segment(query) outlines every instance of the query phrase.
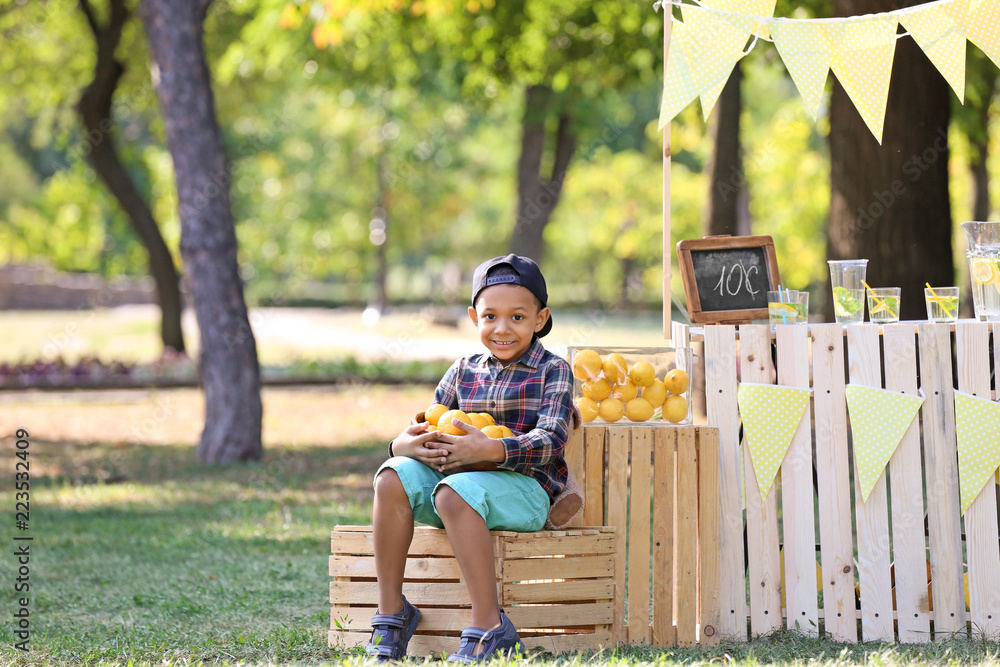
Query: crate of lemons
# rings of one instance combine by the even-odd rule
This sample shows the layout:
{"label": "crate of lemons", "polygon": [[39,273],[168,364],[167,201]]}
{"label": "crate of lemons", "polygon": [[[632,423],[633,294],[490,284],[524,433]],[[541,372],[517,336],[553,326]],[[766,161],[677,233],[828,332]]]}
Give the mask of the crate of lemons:
{"label": "crate of lemons", "polygon": [[676,424],[690,423],[690,376],[686,369],[690,367],[691,348],[621,349],[570,348],[572,370],[575,378],[575,400],[584,422],[625,423],[665,422]]}

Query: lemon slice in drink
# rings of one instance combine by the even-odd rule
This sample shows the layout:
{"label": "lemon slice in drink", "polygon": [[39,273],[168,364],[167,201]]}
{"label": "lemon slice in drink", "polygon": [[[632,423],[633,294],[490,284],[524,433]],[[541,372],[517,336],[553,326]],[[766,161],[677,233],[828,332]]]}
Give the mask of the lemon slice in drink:
{"label": "lemon slice in drink", "polygon": [[891,310],[888,306],[885,301],[884,301],[871,310],[871,314],[876,314],[882,312],[891,312]]}
{"label": "lemon slice in drink", "polygon": [[769,305],[770,308],[780,311],[783,310],[788,312],[796,316],[798,312],[794,305],[783,303],[777,302],[771,302]]}
{"label": "lemon slice in drink", "polygon": [[834,310],[836,315],[842,317],[849,317],[853,315],[853,313],[849,311],[838,301],[834,301],[833,304]]}
{"label": "lemon slice in drink", "polygon": [[987,258],[977,258],[972,261],[970,266],[973,279],[979,284],[996,284],[1000,283],[1000,270],[995,261]]}

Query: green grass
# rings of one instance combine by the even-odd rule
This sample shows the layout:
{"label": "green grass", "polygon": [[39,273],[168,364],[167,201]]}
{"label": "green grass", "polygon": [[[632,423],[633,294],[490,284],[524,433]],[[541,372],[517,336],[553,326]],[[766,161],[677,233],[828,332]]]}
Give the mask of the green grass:
{"label": "green grass", "polygon": [[[195,461],[192,445],[131,445],[114,442],[46,440],[37,435],[32,438],[31,541],[31,653],[13,650],[11,613],[16,607],[13,585],[12,531],[6,529],[0,568],[0,665],[24,665],[361,664],[356,654],[326,647],[329,530],[338,523],[369,523],[371,504],[370,475],[385,454],[382,437],[339,445],[269,446],[264,462],[206,469]],[[861,644],[850,646],[784,633],[746,643],[726,642],[715,648],[657,650],[633,645],[593,654],[529,657],[535,664],[778,664],[838,667],[857,664],[890,667],[908,665],[998,665],[999,644],[967,639],[924,645],[896,646]],[[10,483],[4,484],[0,499],[12,524],[13,496]],[[13,469],[13,439],[5,438],[0,449],[8,469]],[[52,410],[53,420],[74,410],[90,409],[87,405]]]}

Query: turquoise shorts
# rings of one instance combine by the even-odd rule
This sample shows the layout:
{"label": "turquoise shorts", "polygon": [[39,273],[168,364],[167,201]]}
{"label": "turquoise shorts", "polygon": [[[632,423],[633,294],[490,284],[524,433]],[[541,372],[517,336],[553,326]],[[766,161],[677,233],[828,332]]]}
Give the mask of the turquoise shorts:
{"label": "turquoise shorts", "polygon": [[449,486],[483,517],[489,529],[523,532],[534,532],[542,528],[549,512],[550,500],[546,491],[535,479],[513,471],[465,472],[446,475],[414,459],[398,456],[383,463],[375,477],[386,468],[394,469],[401,481],[411,504],[415,521],[438,528],[444,527],[434,505],[434,495],[439,485]]}

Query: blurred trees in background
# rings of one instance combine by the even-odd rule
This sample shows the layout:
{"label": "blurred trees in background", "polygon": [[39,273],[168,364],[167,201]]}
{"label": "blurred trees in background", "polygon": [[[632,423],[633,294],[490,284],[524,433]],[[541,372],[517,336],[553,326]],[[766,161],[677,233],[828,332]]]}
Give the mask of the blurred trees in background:
{"label": "blurred trees in background", "polygon": [[[214,3],[205,22],[207,52],[231,174],[239,269],[251,304],[465,302],[465,274],[482,259],[511,249],[524,208],[522,141],[530,85],[551,89],[552,104],[539,116],[545,144],[535,168],[536,184],[560,180],[560,189],[541,231],[552,300],[561,304],[660,306],[661,138],[656,129],[660,92],[662,17],[644,3],[559,1],[555,3],[430,0],[399,3],[396,13],[377,3],[232,0]],[[46,257],[63,270],[97,271],[109,277],[146,273],[146,255],[133,229],[84,161],[85,138],[72,109],[93,68],[93,44],[75,0],[35,1],[28,21],[21,0],[0,0],[0,34],[13,46],[0,55],[0,263]],[[829,121],[812,122],[772,44],[761,41],[742,63],[741,143],[752,232],[774,236],[784,282],[791,288],[818,288],[825,283],[826,232],[830,203]],[[142,32],[126,26],[118,57],[127,64],[112,110],[120,128],[122,158],[178,260],[179,227],[172,165],[150,80]],[[673,240],[703,235],[712,139],[695,103],[672,123]],[[983,177],[972,178],[972,158],[985,155],[994,203],[998,200],[995,97],[996,68],[987,62],[982,85],[974,82],[970,65],[969,93],[992,131],[975,135],[951,124],[952,217],[971,220],[974,193],[983,190]],[[575,139],[569,169],[556,169],[559,120],[565,117]]]}

